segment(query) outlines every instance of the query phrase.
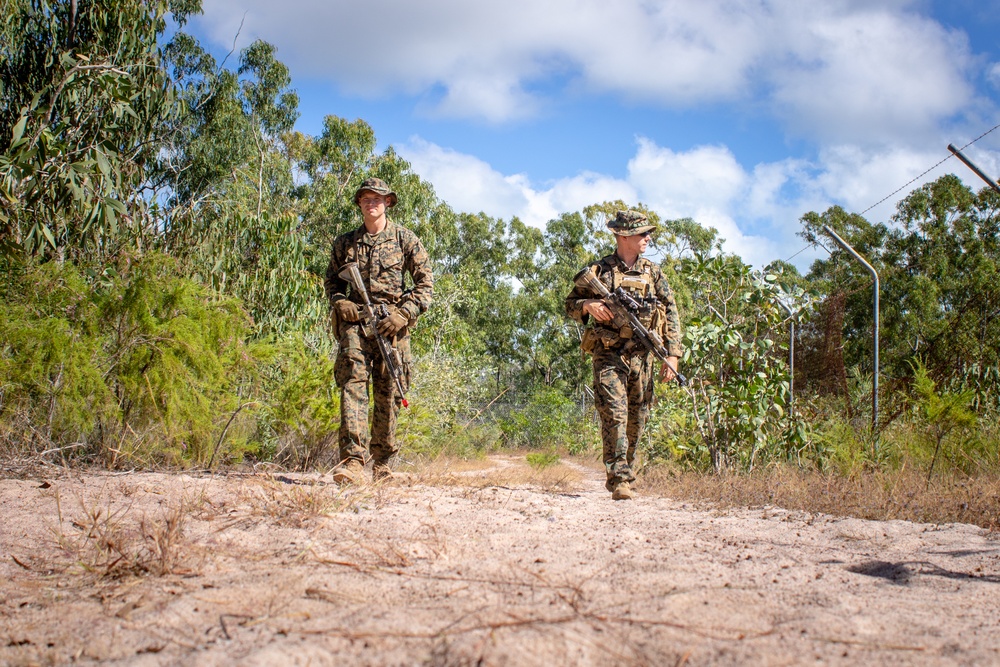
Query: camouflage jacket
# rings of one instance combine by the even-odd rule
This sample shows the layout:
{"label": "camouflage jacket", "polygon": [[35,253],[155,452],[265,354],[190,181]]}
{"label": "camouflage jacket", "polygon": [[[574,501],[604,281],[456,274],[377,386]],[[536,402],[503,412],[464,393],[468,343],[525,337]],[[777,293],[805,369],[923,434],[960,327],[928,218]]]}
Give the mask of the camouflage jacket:
{"label": "camouflage jacket", "polygon": [[[393,304],[405,312],[411,323],[430,306],[433,288],[433,280],[429,256],[416,235],[406,228],[387,221],[385,228],[375,236],[368,234],[363,224],[358,229],[341,235],[334,241],[325,279],[325,291],[331,305],[341,299],[347,298],[360,304],[360,296],[351,293],[348,283],[337,275],[348,262],[356,262],[373,303]],[[407,272],[412,279],[413,286],[407,290],[404,280]]]}
{"label": "camouflage jacket", "polygon": [[[679,313],[674,296],[659,266],[651,260],[640,257],[630,270],[617,255],[613,253],[591,264],[599,280],[612,291],[621,285],[642,303],[646,312],[639,314],[639,319],[647,326],[658,319],[662,323],[657,327],[663,338],[669,355],[679,357],[683,354]],[[598,298],[583,287],[576,285],[565,300],[566,315],[586,326],[591,318],[583,312],[583,305],[586,300]],[[594,329],[612,333],[610,323],[605,324],[594,321]],[[640,286],[644,283],[650,286],[644,291]],[[655,311],[659,311],[658,317],[654,317]]]}

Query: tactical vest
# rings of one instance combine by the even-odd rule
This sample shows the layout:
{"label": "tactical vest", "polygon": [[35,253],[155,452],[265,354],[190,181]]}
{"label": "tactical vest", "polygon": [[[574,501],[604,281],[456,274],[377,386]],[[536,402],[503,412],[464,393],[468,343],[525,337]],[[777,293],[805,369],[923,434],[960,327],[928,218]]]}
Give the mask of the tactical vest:
{"label": "tactical vest", "polygon": [[637,317],[644,326],[649,327],[656,309],[657,300],[655,294],[655,287],[653,283],[652,264],[644,261],[643,270],[630,270],[626,272],[622,272],[615,268],[612,273],[612,291],[621,287],[641,305]]}
{"label": "tactical vest", "polygon": [[[620,287],[641,305],[636,315],[641,323],[650,330],[656,330],[663,319],[663,307],[656,298],[652,262],[641,262],[642,269],[622,271],[616,266],[610,269],[610,282],[609,289],[613,291]],[[631,327],[626,326],[619,329],[612,323],[595,322],[594,327],[586,329],[581,346],[584,352],[591,353],[599,345],[606,349],[620,349],[627,353],[633,346]],[[599,277],[607,285],[607,271]]]}

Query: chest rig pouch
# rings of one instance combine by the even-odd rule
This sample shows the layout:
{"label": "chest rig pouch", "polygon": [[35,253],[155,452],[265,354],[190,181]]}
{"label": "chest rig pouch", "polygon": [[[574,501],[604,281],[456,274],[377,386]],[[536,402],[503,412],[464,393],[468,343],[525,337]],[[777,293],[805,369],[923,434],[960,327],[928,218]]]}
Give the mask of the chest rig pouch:
{"label": "chest rig pouch", "polygon": [[[657,300],[655,296],[652,276],[648,263],[643,270],[630,270],[626,272],[619,272],[616,268],[613,278],[613,289],[620,287],[630,295],[639,305],[639,310],[636,314],[643,326],[649,328],[656,310]],[[631,337],[631,330],[628,335],[622,337]]]}
{"label": "chest rig pouch", "polygon": [[[641,306],[636,314],[641,323],[648,328],[654,318],[657,301],[655,297],[652,275],[647,262],[641,270],[635,269],[623,272],[616,267],[611,270],[611,291],[621,288]],[[586,329],[581,347],[585,352],[590,353],[599,346],[605,349],[620,348],[629,349],[633,333],[629,324],[619,327],[611,323],[595,323],[595,327]]]}

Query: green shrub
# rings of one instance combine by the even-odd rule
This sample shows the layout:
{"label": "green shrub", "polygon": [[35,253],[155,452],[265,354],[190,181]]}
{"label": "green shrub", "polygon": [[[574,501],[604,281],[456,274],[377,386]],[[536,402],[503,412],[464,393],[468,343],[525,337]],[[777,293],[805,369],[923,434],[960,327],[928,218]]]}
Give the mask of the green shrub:
{"label": "green shrub", "polygon": [[499,431],[491,422],[479,420],[484,411],[479,405],[486,406],[491,399],[480,397],[482,375],[474,360],[460,358],[441,352],[431,352],[415,359],[411,387],[408,397],[409,407],[401,410],[397,430],[397,436],[403,456],[416,456],[432,458],[444,454],[461,458],[479,458],[500,439]]}
{"label": "green shrub", "polygon": [[554,451],[546,452],[531,452],[526,455],[526,461],[532,468],[539,471],[555,465],[560,461],[559,455]]}
{"label": "green shrub", "polygon": [[570,446],[575,440],[575,428],[580,420],[579,408],[561,392],[549,386],[539,386],[530,396],[526,404],[518,409],[510,410],[500,421],[500,426],[506,447],[536,449],[548,447],[554,448]]}
{"label": "green shrub", "polygon": [[657,384],[654,400],[644,434],[638,446],[649,463],[676,462],[683,466],[698,469],[708,469],[711,465],[710,451],[698,432],[695,416],[691,412],[689,400],[683,391],[674,385]]}
{"label": "green shrub", "polygon": [[268,361],[269,373],[273,376],[267,393],[268,400],[262,411],[264,432],[258,436],[263,443],[268,443],[259,453],[264,458],[272,458],[283,464],[306,469],[327,460],[334,464],[338,460],[337,437],[340,420],[340,395],[334,377],[335,357],[327,342],[307,340],[301,333],[285,337],[274,349],[275,355]]}
{"label": "green shrub", "polygon": [[[778,459],[799,458],[806,447],[806,429],[799,415],[789,415],[790,388],[785,331],[788,315],[780,305],[789,301],[795,306],[791,312],[801,313],[806,310],[811,297],[799,288],[783,285],[776,274],[757,272],[733,257],[721,256],[697,257],[684,261],[700,299],[708,306],[688,321],[684,334],[685,347],[684,364],[692,369],[690,386],[687,391],[696,426],[716,472],[727,468],[750,471],[756,466]],[[687,450],[700,454],[702,446]]]}
{"label": "green shrub", "polygon": [[4,387],[0,415],[9,446],[28,452],[71,447],[71,453],[114,466],[141,463],[202,463],[207,461],[220,434],[220,417],[228,418],[254,386],[258,366],[254,348],[245,343],[251,322],[237,302],[217,295],[178,274],[172,259],[151,253],[138,258],[126,258],[87,279],[73,264],[51,262],[30,268],[5,291],[7,306],[0,318],[0,386]]}

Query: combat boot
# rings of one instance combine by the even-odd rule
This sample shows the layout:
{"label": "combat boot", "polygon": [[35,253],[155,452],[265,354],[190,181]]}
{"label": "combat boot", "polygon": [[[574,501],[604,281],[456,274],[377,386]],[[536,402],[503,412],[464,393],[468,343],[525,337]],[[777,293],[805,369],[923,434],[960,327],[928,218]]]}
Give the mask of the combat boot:
{"label": "combat boot", "polygon": [[374,463],[372,469],[373,481],[377,482],[390,479],[394,476],[392,471],[388,463]]}
{"label": "combat boot", "polygon": [[366,483],[364,465],[356,459],[351,458],[339,464],[334,470],[333,481],[339,484],[349,484],[360,485]]}
{"label": "combat boot", "polygon": [[633,499],[634,495],[628,482],[623,481],[616,484],[612,493],[612,500],[628,500]]}

